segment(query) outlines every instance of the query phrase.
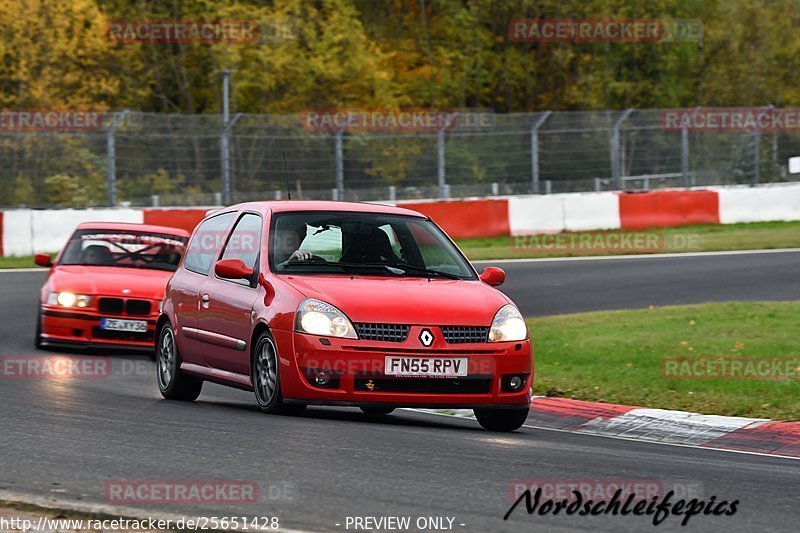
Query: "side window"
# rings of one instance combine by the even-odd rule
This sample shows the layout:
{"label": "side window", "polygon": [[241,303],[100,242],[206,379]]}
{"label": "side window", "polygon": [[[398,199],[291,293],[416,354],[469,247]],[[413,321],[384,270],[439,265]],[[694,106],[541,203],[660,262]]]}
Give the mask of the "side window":
{"label": "side window", "polygon": [[261,238],[262,220],[260,216],[254,214],[246,213],[240,218],[230,236],[221,259],[240,259],[247,267],[256,269],[259,254]]}
{"label": "side window", "polygon": [[208,275],[214,262],[215,254],[224,238],[225,231],[229,225],[235,213],[231,212],[216,216],[201,223],[195,231],[185,257],[184,266],[187,270],[204,275]]}

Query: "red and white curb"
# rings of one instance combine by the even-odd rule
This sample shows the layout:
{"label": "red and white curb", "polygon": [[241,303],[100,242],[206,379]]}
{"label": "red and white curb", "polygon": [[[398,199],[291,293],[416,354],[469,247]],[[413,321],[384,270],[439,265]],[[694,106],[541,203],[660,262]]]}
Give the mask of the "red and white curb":
{"label": "red and white curb", "polygon": [[[531,403],[531,410],[525,425],[530,427],[668,444],[730,450],[795,458],[800,458],[800,422],[782,422],[763,419],[700,414],[682,411],[644,408],[623,405],[581,401],[563,398],[534,397]],[[420,410],[459,417],[472,418],[472,410],[454,409],[450,410]]]}

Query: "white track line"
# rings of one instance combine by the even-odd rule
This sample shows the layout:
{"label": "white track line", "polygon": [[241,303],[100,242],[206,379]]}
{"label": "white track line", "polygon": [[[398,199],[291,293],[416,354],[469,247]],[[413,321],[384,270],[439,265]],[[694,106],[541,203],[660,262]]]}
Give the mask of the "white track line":
{"label": "white track line", "polygon": [[32,268],[18,268],[0,269],[0,273],[9,273],[30,272],[34,272],[38,271],[45,272],[49,269],[43,268],[34,267]]}

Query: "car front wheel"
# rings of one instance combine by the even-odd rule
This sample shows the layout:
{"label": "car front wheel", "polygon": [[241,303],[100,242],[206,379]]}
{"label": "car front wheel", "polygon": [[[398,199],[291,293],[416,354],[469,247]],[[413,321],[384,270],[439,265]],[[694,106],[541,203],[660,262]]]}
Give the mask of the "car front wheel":
{"label": "car front wheel", "polygon": [[156,370],[159,389],[165,399],[188,401],[194,401],[200,395],[203,383],[201,379],[185,374],[180,371],[181,358],[175,340],[175,335],[171,324],[167,323],[160,329],[156,349]]}
{"label": "car front wheel", "polygon": [[483,428],[490,431],[505,432],[517,430],[522,426],[527,418],[529,410],[527,407],[523,409],[475,409],[474,412],[477,420]]}
{"label": "car front wheel", "polygon": [[252,371],[252,381],[256,399],[262,411],[266,413],[299,414],[305,410],[306,406],[302,404],[285,404],[281,390],[280,373],[278,363],[279,358],[274,340],[268,332],[264,332],[259,337],[255,345],[251,367]]}

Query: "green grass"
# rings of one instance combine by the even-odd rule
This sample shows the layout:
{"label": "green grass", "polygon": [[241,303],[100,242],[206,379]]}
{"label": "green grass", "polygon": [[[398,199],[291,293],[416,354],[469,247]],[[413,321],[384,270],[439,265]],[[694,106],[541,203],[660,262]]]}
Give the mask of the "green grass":
{"label": "green grass", "polygon": [[[587,247],[563,246],[553,249],[551,237],[539,238],[525,237],[517,238],[506,236],[502,237],[458,240],[458,244],[470,260],[601,255],[615,255],[635,253],[658,253],[787,248],[800,247],[800,222],[764,222],[758,223],[723,225],[695,225],[672,228],[655,228],[640,231],[622,230],[598,231],[561,234],[567,237],[589,236],[593,245]],[[651,241],[644,241],[644,245],[622,250],[596,244],[609,242],[614,243],[608,236],[621,236],[638,235],[642,240],[650,236]]]}
{"label": "green grass", "polygon": [[781,420],[800,420],[800,368],[790,377],[778,380],[730,379],[672,379],[663,377],[662,362],[665,357],[758,357],[800,359],[800,302],[776,303],[750,303],[734,302],[658,308],[644,310],[599,312],[528,319],[534,344],[536,373],[534,387],[535,394],[658,408],[684,410],[709,414],[766,418]]}
{"label": "green grass", "polygon": [[34,263],[33,256],[25,256],[21,257],[0,257],[0,269],[23,268],[33,268],[37,266]]}

